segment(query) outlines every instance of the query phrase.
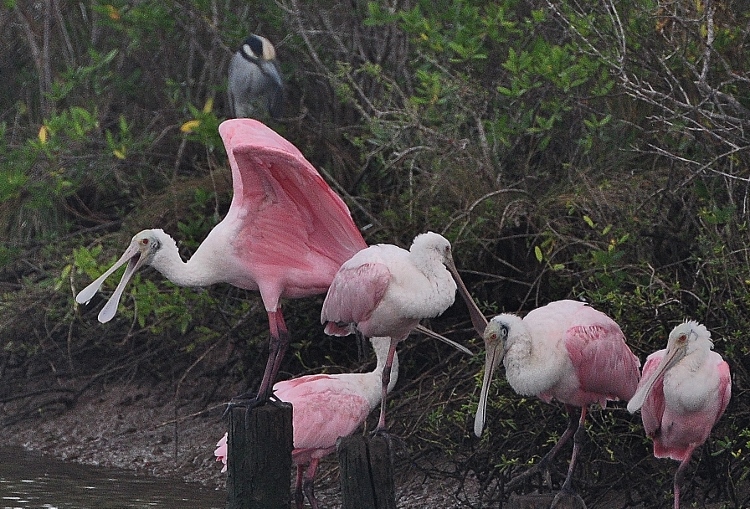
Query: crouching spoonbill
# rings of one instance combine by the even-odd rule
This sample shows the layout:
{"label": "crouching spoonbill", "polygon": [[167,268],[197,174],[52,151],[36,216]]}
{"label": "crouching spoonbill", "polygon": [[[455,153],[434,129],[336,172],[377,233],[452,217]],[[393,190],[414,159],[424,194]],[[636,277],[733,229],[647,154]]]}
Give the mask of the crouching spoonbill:
{"label": "crouching spoonbill", "polygon": [[[377,364],[373,371],[365,373],[321,374],[308,375],[276,383],[273,388],[274,396],[281,400],[292,404],[293,444],[292,460],[297,469],[295,492],[296,509],[302,509],[305,493],[313,509],[319,509],[314,493],[314,480],[319,462],[324,457],[335,450],[337,438],[351,435],[366,419],[370,412],[377,407],[381,399],[381,381],[390,345],[390,338],[374,337],[370,339],[376,354]],[[215,452],[218,461],[224,461],[226,471],[227,454],[227,439],[226,434],[218,443]],[[387,390],[391,390],[397,381],[398,373],[398,356],[394,354],[392,365],[392,374]]]}

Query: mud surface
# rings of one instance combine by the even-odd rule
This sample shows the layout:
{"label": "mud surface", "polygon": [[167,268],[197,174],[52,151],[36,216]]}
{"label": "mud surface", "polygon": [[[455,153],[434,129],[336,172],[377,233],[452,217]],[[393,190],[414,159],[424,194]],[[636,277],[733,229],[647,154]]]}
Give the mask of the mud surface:
{"label": "mud surface", "polygon": [[[71,408],[26,419],[0,429],[0,440],[6,445],[16,445],[61,459],[90,465],[116,467],[160,477],[180,478],[187,482],[196,482],[218,490],[225,490],[225,474],[221,474],[221,464],[216,462],[213,453],[216,443],[225,431],[226,424],[221,418],[224,408],[225,398],[200,405],[193,403],[189,397],[176,398],[172,387],[140,387],[133,385],[116,385],[89,391]],[[466,507],[466,488],[472,486],[472,481],[461,482],[424,473],[435,470],[438,457],[416,461],[400,458],[396,470],[397,506],[407,508],[439,508]],[[321,463],[316,485],[316,493],[323,507],[335,509],[340,507],[339,477],[334,454]],[[463,488],[458,499],[459,483]]]}

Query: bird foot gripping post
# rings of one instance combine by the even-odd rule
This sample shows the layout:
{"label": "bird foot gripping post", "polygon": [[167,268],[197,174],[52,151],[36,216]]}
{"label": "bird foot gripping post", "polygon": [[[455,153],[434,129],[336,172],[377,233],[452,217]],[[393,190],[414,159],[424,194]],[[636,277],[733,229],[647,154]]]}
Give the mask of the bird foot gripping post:
{"label": "bird foot gripping post", "polygon": [[370,437],[359,435],[348,436],[338,439],[337,447],[340,469],[342,500],[342,509],[396,509],[395,492],[395,486],[393,476],[391,443],[387,436],[377,435]]}
{"label": "bird foot gripping post", "polygon": [[293,435],[292,424],[292,405],[280,403],[279,404],[255,406],[249,411],[242,405],[233,406],[229,415],[227,476],[227,509],[289,509],[289,475],[292,464]]}

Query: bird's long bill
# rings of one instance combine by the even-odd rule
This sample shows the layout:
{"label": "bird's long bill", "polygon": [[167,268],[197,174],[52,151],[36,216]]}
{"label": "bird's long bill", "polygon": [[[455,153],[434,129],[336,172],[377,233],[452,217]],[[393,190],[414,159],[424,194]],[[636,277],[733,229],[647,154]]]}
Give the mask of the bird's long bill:
{"label": "bird's long bill", "polygon": [[136,242],[133,242],[117,262],[94,281],[76,295],[76,302],[83,304],[88,303],[99,290],[104,281],[113,273],[123,265],[128,264],[123,275],[112,296],[99,313],[98,319],[101,323],[105,323],[111,320],[115,314],[122,294],[127,284],[133,275],[142,264],[143,257],[142,257]]}
{"label": "bird's long bill", "polygon": [[483,380],[477,412],[475,416],[474,432],[477,437],[481,436],[486,419],[486,412],[488,397],[488,392],[492,381],[495,368],[499,363],[503,354],[504,346],[502,342],[493,344],[488,344],[485,340],[486,351],[485,368]]}
{"label": "bird's long bill", "polygon": [[464,346],[437,333],[428,328],[421,325],[416,326],[417,331],[431,338],[436,339],[443,342],[460,351],[465,354],[473,356],[473,352]]}
{"label": "bird's long bill", "polygon": [[658,366],[645,381],[641,383],[633,396],[628,403],[627,408],[630,413],[634,413],[642,407],[649,395],[655,384],[660,378],[664,376],[665,372],[680,360],[684,354],[684,347],[678,347],[670,346]]}
{"label": "bird's long bill", "polygon": [[454,262],[451,257],[446,264],[446,266],[451,274],[456,283],[458,291],[461,296],[467,305],[473,326],[479,335],[482,336],[487,326],[488,322],[474,301],[459,274]]}

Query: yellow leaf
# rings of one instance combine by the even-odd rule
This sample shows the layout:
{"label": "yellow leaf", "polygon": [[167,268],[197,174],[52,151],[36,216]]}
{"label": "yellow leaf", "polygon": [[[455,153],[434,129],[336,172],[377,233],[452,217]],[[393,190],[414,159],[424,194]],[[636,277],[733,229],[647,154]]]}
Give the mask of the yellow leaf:
{"label": "yellow leaf", "polygon": [[123,148],[119,149],[114,149],[113,151],[113,155],[117,158],[123,160],[126,158],[125,150],[126,149]]}
{"label": "yellow leaf", "polygon": [[211,98],[208,98],[204,106],[202,111],[207,114],[211,112],[213,107],[213,101],[214,101],[213,97],[209,97]]}
{"label": "yellow leaf", "polygon": [[541,263],[543,260],[543,254],[541,249],[539,246],[535,246],[534,249],[535,256],[538,262]]}
{"label": "yellow leaf", "polygon": [[42,144],[46,144],[48,139],[49,131],[48,127],[46,125],[42,125],[39,131],[38,136],[39,139]]}
{"label": "yellow leaf", "polygon": [[106,7],[109,18],[115,21],[119,21],[120,19],[120,14],[117,8],[110,4],[109,3]]}
{"label": "yellow leaf", "polygon": [[188,121],[183,124],[180,129],[182,133],[188,133],[192,132],[200,125],[200,121],[198,120],[193,119],[193,120]]}

